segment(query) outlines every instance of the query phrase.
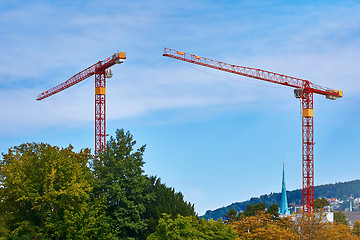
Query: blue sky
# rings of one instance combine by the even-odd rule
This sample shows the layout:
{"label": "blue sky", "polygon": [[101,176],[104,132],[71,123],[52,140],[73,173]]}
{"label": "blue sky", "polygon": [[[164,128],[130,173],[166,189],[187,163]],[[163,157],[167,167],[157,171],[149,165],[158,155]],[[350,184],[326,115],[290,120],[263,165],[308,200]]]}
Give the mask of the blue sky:
{"label": "blue sky", "polygon": [[356,1],[232,1],[199,0],[169,1],[162,0],[138,1],[34,1],[2,0],[0,4],[0,105],[1,111],[0,152],[6,152],[8,148],[26,142],[43,142],[64,147],[72,144],[76,150],[94,146],[94,78],[90,78],[66,90],[40,102],[35,100],[39,93],[65,81],[76,73],[119,50],[127,53],[125,64],[113,66],[114,76],[107,81],[107,133],[114,135],[116,129],[123,128],[130,131],[139,145],[147,144],[144,171],[150,175],[157,175],[168,185],[183,193],[186,200],[195,204],[196,211],[201,215],[206,211],[264,194],[281,191],[282,162],[285,161],[287,188],[291,190],[302,188],[300,102],[293,97],[293,89],[177,61],[162,56],[163,47],[167,47],[233,64],[259,68],[309,80],[319,85],[344,90],[344,98],[332,102],[321,96],[314,96],[315,149],[315,185],[359,179],[360,118],[359,109],[360,3]]}

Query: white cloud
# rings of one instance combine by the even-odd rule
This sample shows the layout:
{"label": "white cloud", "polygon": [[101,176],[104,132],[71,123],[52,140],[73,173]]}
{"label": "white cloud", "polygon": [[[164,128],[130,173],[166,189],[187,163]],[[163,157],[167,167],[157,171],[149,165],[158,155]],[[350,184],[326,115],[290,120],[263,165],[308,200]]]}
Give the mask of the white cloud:
{"label": "white cloud", "polygon": [[[360,54],[358,44],[359,36],[353,31],[358,28],[360,15],[357,7],[339,8],[325,5],[326,15],[320,8],[309,6],[298,6],[300,10],[275,8],[277,16],[260,7],[261,14],[257,13],[258,18],[252,18],[251,14],[256,10],[248,2],[246,10],[242,10],[243,5],[231,5],[201,2],[181,4],[163,1],[139,2],[127,1],[120,3],[114,1],[101,6],[104,11],[99,11],[93,3],[89,3],[80,10],[80,6],[57,6],[48,4],[26,5],[7,12],[0,19],[6,30],[0,33],[3,37],[0,58],[0,85],[5,86],[0,92],[0,104],[5,110],[5,117],[0,122],[9,126],[38,127],[61,124],[79,124],[93,119],[93,77],[85,81],[90,82],[74,87],[40,102],[32,101],[37,94],[66,80],[74,74],[117,50],[125,50],[129,56],[123,66],[114,66],[115,75],[113,79],[108,80],[108,119],[129,118],[146,114],[156,110],[179,109],[242,103],[259,99],[280,97],[279,90],[273,90],[257,88],[255,84],[276,87],[273,85],[229,74],[225,74],[200,67],[201,72],[174,62],[161,56],[162,46],[178,47],[182,50],[234,64],[256,67],[297,77],[308,79],[320,85],[342,89],[346,93],[357,94],[360,90],[357,78],[357,64]],[[240,83],[219,79],[201,71],[232,79],[241,79]],[[347,46],[342,44],[343,38],[349,38]],[[301,10],[307,11],[306,15],[299,14]],[[287,19],[284,25],[280,24],[283,19]],[[12,22],[16,28],[10,30]],[[27,119],[25,124],[23,118]]]}

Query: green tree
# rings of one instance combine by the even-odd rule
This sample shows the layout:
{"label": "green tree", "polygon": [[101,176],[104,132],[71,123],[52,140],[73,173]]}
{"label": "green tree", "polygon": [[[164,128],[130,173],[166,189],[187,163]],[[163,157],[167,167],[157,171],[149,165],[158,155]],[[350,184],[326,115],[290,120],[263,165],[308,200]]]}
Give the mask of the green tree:
{"label": "green tree", "polygon": [[147,203],[153,198],[152,194],[145,192],[150,182],[143,173],[142,168],[144,164],[143,158],[143,154],[145,150],[145,145],[134,151],[135,142],[130,132],[126,132],[122,129],[116,131],[116,138],[111,137],[104,152],[99,155],[100,161],[96,158],[93,162],[93,166],[94,172],[97,177],[95,184],[94,191],[95,196],[104,197],[106,207],[105,214],[107,218],[107,223],[111,230],[114,238],[121,239],[139,239],[139,236],[143,236],[145,231],[147,231],[147,219],[144,218]]}
{"label": "green tree", "polygon": [[257,212],[262,211],[260,212],[265,212],[266,206],[266,204],[262,202],[260,203],[255,203],[252,205],[248,204],[245,211],[244,210],[244,214],[246,217],[251,216],[255,216]]}
{"label": "green tree", "polygon": [[232,208],[233,209],[228,210],[226,214],[225,215],[225,222],[228,223],[229,223],[240,220],[241,216],[236,210]]}
{"label": "green tree", "polygon": [[278,219],[279,219],[279,208],[277,204],[271,204],[267,210],[266,213],[272,214],[271,215],[273,220]]}
{"label": "green tree", "polygon": [[354,223],[353,227],[352,232],[353,235],[360,236],[360,221],[358,220],[357,219]]}
{"label": "green tree", "polygon": [[334,212],[334,222],[336,223],[340,223],[346,225],[348,225],[348,219],[347,221],[345,214],[341,211],[337,211],[339,212]]}
{"label": "green tree", "polygon": [[0,230],[3,235],[13,238],[30,239],[40,239],[44,238],[63,239],[101,238],[103,228],[100,223],[101,215],[95,203],[89,203],[90,195],[92,190],[93,176],[90,170],[87,166],[88,160],[92,157],[89,149],[83,149],[79,153],[75,153],[72,146],[61,148],[42,143],[27,143],[9,149],[7,154],[3,154],[3,158],[0,162],[0,222],[2,226]]}
{"label": "green tree", "polygon": [[209,239],[220,240],[231,240],[236,239],[236,234],[233,229],[229,226],[225,224],[220,221],[215,221],[213,220],[207,221],[204,219],[198,220],[198,218],[194,216],[190,216],[184,217],[179,215],[173,220],[169,214],[163,214],[163,218],[160,219],[159,224],[155,232],[146,239],[151,240],[161,240],[165,239],[178,240],[205,240]]}
{"label": "green tree", "polygon": [[176,218],[179,214],[182,216],[194,216],[196,215],[193,204],[184,201],[184,197],[181,192],[176,192],[174,188],[168,187],[165,184],[161,183],[161,179],[154,176],[150,176],[149,179],[149,183],[148,188],[146,192],[154,197],[154,198],[147,202],[144,217],[147,221],[148,225],[148,231],[144,232],[144,236],[147,236],[151,233],[155,232],[158,222],[162,216],[163,212],[169,214],[172,218]]}
{"label": "green tree", "polygon": [[322,209],[326,206],[329,206],[330,204],[326,198],[322,198],[320,199],[321,198],[317,199],[314,202],[314,209],[317,211]]}

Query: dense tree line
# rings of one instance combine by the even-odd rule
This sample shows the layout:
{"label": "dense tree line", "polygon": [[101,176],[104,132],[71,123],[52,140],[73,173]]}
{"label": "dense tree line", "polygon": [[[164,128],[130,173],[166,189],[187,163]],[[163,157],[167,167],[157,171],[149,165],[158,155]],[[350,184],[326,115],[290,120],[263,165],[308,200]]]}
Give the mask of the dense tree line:
{"label": "dense tree line", "polygon": [[77,153],[73,151],[73,147],[61,148],[43,143],[28,143],[10,148],[7,153],[3,153],[0,163],[0,239],[145,239],[154,232],[163,213],[167,214],[168,218],[175,219],[179,216],[196,218],[193,205],[185,201],[182,194],[160,182],[160,178],[145,175],[143,169],[144,162],[143,157],[145,146],[135,149],[136,142],[131,134],[122,130],[117,130],[115,138],[110,139],[105,150],[97,157],[92,156],[89,149],[84,149]]}
{"label": "dense tree line", "polygon": [[104,151],[97,157],[92,156],[88,148],[76,153],[72,146],[61,148],[43,143],[28,143],[10,148],[7,153],[3,153],[0,162],[0,239],[147,239],[151,240],[164,239],[312,239],[359,239],[360,231],[360,222],[356,222],[352,231],[346,224],[341,213],[336,216],[336,223],[332,224],[325,221],[320,209],[327,204],[326,198],[315,201],[319,213],[307,215],[298,214],[291,218],[279,218],[277,204],[272,204],[267,207],[265,203],[259,202],[247,205],[243,214],[233,209],[225,213],[226,217],[224,221],[199,219],[195,214],[193,205],[185,201],[183,195],[162,183],[159,177],[145,175],[143,170],[145,145],[135,150],[136,142],[131,134],[122,130],[118,130],[115,137],[110,138]]}
{"label": "dense tree line", "polygon": [[225,215],[223,220],[227,223],[232,223],[230,222],[238,221],[245,217],[255,216],[258,212],[262,212],[266,213],[270,215],[272,220],[276,220],[279,219],[279,208],[277,204],[272,204],[267,210],[266,208],[266,204],[264,203],[256,203],[252,205],[250,204],[249,204],[244,212],[238,212],[234,209],[230,209]]}
{"label": "dense tree line", "polygon": [[[314,188],[315,199],[326,197],[329,198],[336,198],[340,199],[345,200],[352,195],[355,199],[356,198],[360,197],[360,180],[355,180],[347,182],[339,182],[339,183],[316,186]],[[257,204],[262,202],[266,203],[267,208],[272,204],[281,205],[281,193],[271,193],[269,194],[262,195],[259,197],[254,197],[246,201],[233,203],[225,207],[220,208],[215,210],[209,210],[201,217],[207,219],[215,219],[222,218],[226,214],[228,210],[233,209],[237,211],[244,211],[249,204],[252,205],[256,203]],[[287,197],[289,203],[294,203],[300,205],[302,204],[302,189],[297,189],[299,190],[287,191]],[[344,202],[342,209],[348,207],[348,203]]]}
{"label": "dense tree line", "polygon": [[[264,209],[266,203],[261,203],[252,205],[248,205],[247,210],[243,213],[238,213],[237,218],[226,221],[228,225],[232,226],[238,236],[238,239],[309,239],[318,240],[316,239],[340,240],[344,239],[353,240],[359,239],[360,227],[360,221],[351,229],[347,226],[347,222],[339,222],[331,223],[326,220],[326,213],[321,208],[329,204],[324,197],[316,202],[317,208],[315,213],[309,213],[305,214],[299,213],[295,213],[290,216],[281,218],[275,216],[270,209]],[[228,213],[234,214],[234,210],[229,210]],[[271,209],[275,209],[275,205],[272,205]]]}
{"label": "dense tree line", "polygon": [[231,226],[227,225],[220,221],[216,221],[212,220],[208,221],[204,219],[199,220],[197,217],[193,216],[184,217],[179,215],[174,219],[171,218],[170,215],[164,214],[162,219],[159,222],[159,224],[155,232],[151,234],[148,238],[148,240],[186,240],[206,240],[210,239],[217,240],[235,240],[237,235]]}
{"label": "dense tree line", "polygon": [[330,240],[359,240],[360,230],[360,221],[355,222],[353,229],[345,224],[339,223],[331,223],[326,220],[326,214],[320,208],[316,213],[306,214],[297,213],[289,217],[279,218],[271,212],[276,206],[265,210],[265,203],[258,203],[260,204],[249,205],[244,212],[239,214],[233,209],[228,211],[226,215],[227,217],[225,221],[216,220],[218,221],[201,219],[200,221],[195,217],[183,217],[179,216],[173,220],[170,216],[165,214],[161,220],[155,232],[148,237],[149,240],[160,240],[164,239],[189,240],[197,239],[200,240],[215,239],[222,240],[226,239],[231,240],[247,240],[270,239],[286,240],[290,239],[295,240],[321,240],[325,239]]}
{"label": "dense tree line", "polygon": [[259,211],[254,216],[244,217],[237,221],[229,223],[238,235],[238,239],[270,239],[289,240],[287,239],[297,240],[304,239],[321,240],[325,239],[330,240],[341,240],[345,239],[350,240],[356,240],[360,239],[355,231],[350,229],[348,225],[327,222],[325,214],[321,212],[309,214],[295,214],[294,216],[277,219],[272,219],[271,214],[266,213],[263,211]]}

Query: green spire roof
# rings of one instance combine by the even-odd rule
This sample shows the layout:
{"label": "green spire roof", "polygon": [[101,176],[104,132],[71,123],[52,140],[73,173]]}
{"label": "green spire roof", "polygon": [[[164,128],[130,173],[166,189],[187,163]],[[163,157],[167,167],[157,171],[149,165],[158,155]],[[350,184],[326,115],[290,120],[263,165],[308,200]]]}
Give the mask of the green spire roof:
{"label": "green spire roof", "polygon": [[281,202],[280,209],[279,213],[285,215],[289,215],[290,213],[288,208],[288,204],[286,190],[285,178],[284,163],[283,164],[283,168],[282,185]]}

